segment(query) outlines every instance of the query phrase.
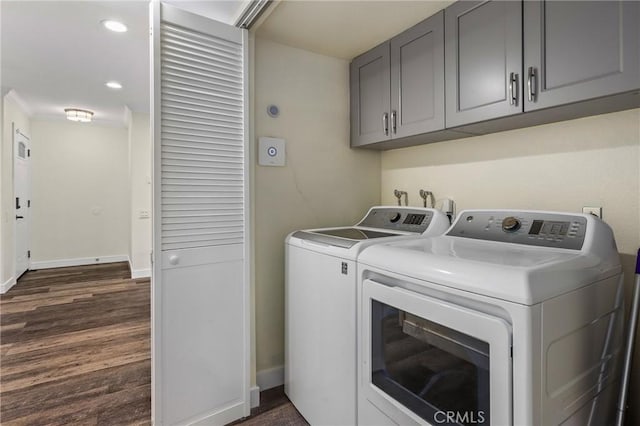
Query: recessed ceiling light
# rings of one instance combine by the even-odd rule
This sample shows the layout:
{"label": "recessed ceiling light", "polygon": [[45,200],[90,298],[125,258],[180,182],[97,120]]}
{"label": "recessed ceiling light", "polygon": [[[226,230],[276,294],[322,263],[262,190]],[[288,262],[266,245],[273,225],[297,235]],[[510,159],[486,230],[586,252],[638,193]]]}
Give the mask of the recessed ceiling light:
{"label": "recessed ceiling light", "polygon": [[118,21],[110,20],[105,20],[103,21],[102,22],[103,26],[108,29],[115,32],[126,32],[128,27],[124,24]]}
{"label": "recessed ceiling light", "polygon": [[115,81],[110,81],[106,83],[106,86],[112,89],[121,89],[122,87],[123,86],[119,83]]}

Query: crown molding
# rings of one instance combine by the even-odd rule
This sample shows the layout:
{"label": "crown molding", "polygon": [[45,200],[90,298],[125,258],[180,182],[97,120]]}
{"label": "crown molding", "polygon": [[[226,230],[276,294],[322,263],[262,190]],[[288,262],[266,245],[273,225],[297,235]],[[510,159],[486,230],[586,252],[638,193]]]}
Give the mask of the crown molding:
{"label": "crown molding", "polygon": [[14,101],[30,119],[33,117],[33,113],[31,109],[27,104],[20,96],[15,89],[12,89],[4,96]]}

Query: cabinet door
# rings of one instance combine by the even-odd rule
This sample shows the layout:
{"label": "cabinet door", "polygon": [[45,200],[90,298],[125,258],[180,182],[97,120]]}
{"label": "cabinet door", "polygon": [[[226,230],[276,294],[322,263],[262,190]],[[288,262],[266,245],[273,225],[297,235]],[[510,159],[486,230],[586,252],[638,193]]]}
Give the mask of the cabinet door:
{"label": "cabinet door", "polygon": [[444,129],[444,14],[442,11],[395,37],[390,41],[391,55],[391,132],[392,138],[399,138]]}
{"label": "cabinet door", "polygon": [[389,43],[387,42],[354,59],[351,64],[350,71],[351,111],[351,146],[359,146],[387,140],[390,138],[390,118],[389,114],[390,98],[390,72]]}
{"label": "cabinet door", "polygon": [[[534,110],[632,90],[640,88],[640,50],[639,33],[640,11],[639,2],[633,1],[526,1],[524,6],[525,78],[525,111]],[[530,82],[532,96],[528,96]]]}
{"label": "cabinet door", "polygon": [[514,1],[459,1],[445,9],[446,113],[446,127],[453,127],[510,115],[523,112],[520,93],[522,61],[522,3]]}

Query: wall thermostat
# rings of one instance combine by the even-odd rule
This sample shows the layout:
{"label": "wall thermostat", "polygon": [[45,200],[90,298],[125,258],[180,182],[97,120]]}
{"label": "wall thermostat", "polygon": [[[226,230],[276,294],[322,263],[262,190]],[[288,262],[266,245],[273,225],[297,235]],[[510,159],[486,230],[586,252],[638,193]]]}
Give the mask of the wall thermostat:
{"label": "wall thermostat", "polygon": [[258,157],[259,165],[268,166],[285,166],[285,141],[284,139],[268,137],[259,137],[259,153]]}
{"label": "wall thermostat", "polygon": [[274,118],[278,116],[280,112],[278,106],[274,105],[270,105],[267,107],[267,111],[269,116]]}

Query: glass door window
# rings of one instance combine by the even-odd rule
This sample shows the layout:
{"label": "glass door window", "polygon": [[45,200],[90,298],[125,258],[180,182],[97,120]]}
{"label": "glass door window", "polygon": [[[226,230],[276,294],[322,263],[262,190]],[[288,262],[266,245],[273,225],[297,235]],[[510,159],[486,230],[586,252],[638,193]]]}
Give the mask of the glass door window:
{"label": "glass door window", "polygon": [[363,395],[372,404],[399,424],[407,424],[422,421],[434,425],[512,425],[511,362],[511,327],[503,319],[407,289],[400,285],[388,285],[368,279],[363,281],[362,296],[362,371],[364,380]]}
{"label": "glass door window", "polygon": [[424,419],[433,424],[488,424],[490,405],[489,359],[489,345],[485,342],[372,299],[371,319],[372,329],[372,350],[371,378],[374,385]]}

